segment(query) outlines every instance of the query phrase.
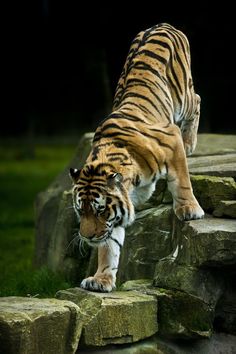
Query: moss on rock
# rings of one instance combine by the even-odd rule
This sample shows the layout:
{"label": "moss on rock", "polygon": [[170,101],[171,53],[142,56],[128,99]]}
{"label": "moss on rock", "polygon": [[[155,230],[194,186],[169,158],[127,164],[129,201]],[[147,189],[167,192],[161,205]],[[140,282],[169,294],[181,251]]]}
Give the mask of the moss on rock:
{"label": "moss on rock", "polygon": [[212,325],[214,312],[212,307],[201,299],[197,297],[181,291],[171,290],[161,288],[153,287],[151,281],[147,279],[135,280],[126,282],[122,285],[122,289],[135,290],[146,294],[156,296],[158,303],[158,316],[159,334],[166,337],[182,339],[199,338],[209,338],[212,333]]}
{"label": "moss on rock", "polygon": [[56,296],[61,299],[68,299],[79,305],[83,314],[83,321],[82,344],[89,346],[103,346],[109,344],[113,344],[132,343],[150,336],[156,333],[158,329],[157,320],[157,300],[152,296],[135,292],[114,292],[109,294],[105,293],[94,293],[83,290],[79,288],[74,288],[63,291],[59,291]]}
{"label": "moss on rock", "polygon": [[220,177],[200,175],[193,176],[192,174],[191,180],[194,193],[203,209],[207,211],[213,211],[218,205],[221,200],[232,200],[236,199],[236,183],[233,178],[229,177]]}

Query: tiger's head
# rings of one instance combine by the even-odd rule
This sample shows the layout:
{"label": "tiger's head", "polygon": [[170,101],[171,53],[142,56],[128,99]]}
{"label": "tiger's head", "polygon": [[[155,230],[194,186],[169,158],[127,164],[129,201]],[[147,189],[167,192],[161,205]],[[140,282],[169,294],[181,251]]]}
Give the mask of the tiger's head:
{"label": "tiger's head", "polygon": [[72,191],[73,205],[80,223],[80,228],[79,232],[81,239],[93,246],[95,246],[105,242],[111,235],[113,228],[117,226],[126,226],[132,222],[134,218],[134,207],[123,184],[123,176],[119,173],[109,164],[102,163],[97,165],[91,164],[87,164],[80,170],[70,168],[70,174],[74,183]]}

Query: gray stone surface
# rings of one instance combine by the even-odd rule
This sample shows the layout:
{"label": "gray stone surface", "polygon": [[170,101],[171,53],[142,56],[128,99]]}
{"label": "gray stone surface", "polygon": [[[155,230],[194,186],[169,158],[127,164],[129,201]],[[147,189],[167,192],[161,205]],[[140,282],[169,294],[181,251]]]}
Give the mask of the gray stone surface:
{"label": "gray stone surface", "polygon": [[[130,346],[120,347],[110,346],[107,348],[98,349],[94,354],[162,354],[235,354],[235,348],[236,336],[220,333],[214,333],[210,339],[202,339],[186,341],[179,341],[161,338],[157,335],[149,339],[144,340]],[[88,350],[84,351],[83,350],[78,352],[78,354],[88,354]],[[94,353],[91,350],[89,353],[90,354]]]}
{"label": "gray stone surface", "polygon": [[215,208],[213,212],[213,215],[217,217],[224,217],[224,216],[236,219],[236,200],[221,200],[217,206]]}
{"label": "gray stone surface", "polygon": [[69,174],[69,168],[74,167],[79,168],[83,166],[91,147],[91,141],[93,137],[93,133],[87,133],[81,139],[76,150],[74,157],[63,172],[57,176],[51,185],[37,196],[35,204],[36,216],[35,265],[39,266],[46,265],[54,271],[61,272],[65,274],[69,279],[79,282],[82,278],[81,274],[84,273],[89,261],[90,249],[85,247],[85,252],[80,252],[78,245],[78,239],[76,237],[78,226],[72,206],[71,191],[72,183]]}
{"label": "gray stone surface", "polygon": [[215,308],[217,302],[223,293],[224,285],[224,280],[214,276],[209,269],[199,269],[199,268],[187,265],[181,265],[168,258],[162,260],[157,263],[154,278],[154,285],[160,288],[178,290],[201,299],[202,301]]}
{"label": "gray stone surface", "polygon": [[205,156],[191,157],[188,158],[188,164],[190,173],[196,175],[207,175],[225,177],[236,177],[236,153],[229,154],[209,156]]}
{"label": "gray stone surface", "polygon": [[191,176],[191,180],[194,193],[200,204],[204,210],[212,212],[219,205],[220,201],[225,200],[236,200],[236,183],[232,177],[222,177],[210,176],[198,175],[196,176]]}
{"label": "gray stone surface", "polygon": [[135,290],[146,294],[156,296],[158,303],[158,315],[159,335],[170,338],[182,339],[199,338],[209,338],[212,333],[212,325],[214,313],[212,305],[211,306],[201,299],[186,292],[174,290],[169,290],[161,288],[152,287],[152,281],[148,280],[134,280],[132,281],[128,281],[121,286],[122,290],[130,291]]}
{"label": "gray stone surface", "polygon": [[186,264],[191,266],[204,267],[222,267],[236,264],[236,219],[229,219],[215,218],[207,214],[203,220],[194,220],[184,223],[178,223],[178,240],[175,247],[174,256],[175,259],[178,264]]}
{"label": "gray stone surface", "polygon": [[156,264],[161,258],[165,257],[171,253],[172,249],[171,238],[172,240],[172,226],[173,214],[171,205],[161,206],[141,211],[137,213],[136,220],[133,225],[126,229],[126,236],[124,245],[122,250],[119,270],[117,276],[118,284],[130,279],[152,278],[154,273]]}
{"label": "gray stone surface", "polygon": [[83,290],[79,288],[75,288],[59,291],[56,296],[60,299],[64,299],[72,301],[79,305],[83,313],[83,320],[82,345],[93,346],[104,346],[110,344],[117,344],[132,343],[151,336],[156,333],[158,329],[157,320],[157,300],[152,296],[135,292],[124,292],[102,293],[94,293]]}
{"label": "gray stone surface", "polygon": [[219,155],[223,155],[227,154],[236,153],[236,137],[235,135],[223,134],[198,134],[198,138],[196,150],[194,151],[193,156]]}
{"label": "gray stone surface", "polygon": [[1,353],[6,354],[72,354],[76,352],[82,328],[81,317],[79,307],[73,303],[68,301],[61,301],[54,299],[42,299],[15,297],[8,297],[4,298],[0,298],[0,343]]}
{"label": "gray stone surface", "polygon": [[[160,181],[152,198],[137,211],[137,217],[133,225],[126,230],[126,239],[121,254],[117,285],[130,279],[154,278],[154,286],[164,288],[166,302],[169,313],[173,320],[168,320],[172,325],[165,331],[177,336],[192,337],[210,335],[214,315],[219,319],[219,328],[234,334],[235,322],[235,308],[230,294],[235,294],[233,286],[235,275],[236,253],[236,225],[235,215],[236,185],[234,179],[236,171],[236,136],[206,135],[199,135],[197,150],[188,161],[194,193],[205,211],[214,214],[217,218],[207,214],[205,219],[186,222],[179,222],[173,213],[170,195],[165,190],[166,181]],[[89,151],[93,134],[88,134],[83,137],[78,147],[75,157],[66,170],[49,186],[48,190],[40,194],[36,204],[37,212],[36,264],[40,265],[45,264],[55,271],[62,272],[77,284],[85,277],[93,274],[96,269],[96,251],[85,246],[85,252],[77,243],[78,224],[71,206],[71,182],[68,176],[69,167],[81,168]],[[198,333],[188,329],[188,321],[181,317],[173,319],[185,304],[190,310],[192,304],[195,312],[204,310],[207,315],[207,330]],[[82,301],[87,317],[87,303],[91,305],[88,311],[93,311],[91,319],[91,328],[86,326],[87,339],[83,343],[93,343],[89,336],[93,329],[99,331],[95,325],[103,312],[103,302],[109,301],[97,294]],[[106,327],[107,337],[99,334],[94,345],[104,345],[108,343],[119,343],[119,335],[115,336],[114,342],[110,341],[110,328]],[[134,340],[135,336],[122,334],[122,343]],[[174,293],[182,295],[176,299]],[[164,328],[160,322],[160,330]],[[115,321],[112,316],[111,324]],[[137,316],[141,316],[141,309]],[[224,302],[223,299],[231,299]]]}

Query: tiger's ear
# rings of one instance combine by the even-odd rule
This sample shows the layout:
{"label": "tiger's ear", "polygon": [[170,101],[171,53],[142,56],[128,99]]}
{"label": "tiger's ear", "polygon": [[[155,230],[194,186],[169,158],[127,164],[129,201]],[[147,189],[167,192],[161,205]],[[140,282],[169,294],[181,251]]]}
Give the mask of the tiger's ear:
{"label": "tiger's ear", "polygon": [[72,168],[70,168],[70,177],[72,178],[73,182],[76,182],[78,180],[81,170],[76,169]]}
{"label": "tiger's ear", "polygon": [[118,173],[113,173],[109,175],[107,181],[108,187],[113,188],[114,186],[118,186],[119,187],[123,180],[123,178],[122,174]]}

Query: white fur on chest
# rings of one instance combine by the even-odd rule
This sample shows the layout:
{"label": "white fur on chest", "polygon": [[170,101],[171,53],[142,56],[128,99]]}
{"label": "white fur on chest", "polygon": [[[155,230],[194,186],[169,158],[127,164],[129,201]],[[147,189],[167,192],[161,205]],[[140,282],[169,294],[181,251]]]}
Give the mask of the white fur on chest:
{"label": "white fur on chest", "polygon": [[150,198],[153,193],[155,189],[156,182],[154,182],[147,185],[139,187],[134,188],[134,189],[131,194],[131,198],[132,202],[134,205],[136,207],[143,204],[144,203]]}
{"label": "white fur on chest", "polygon": [[132,202],[135,207],[139,206],[146,202],[151,196],[155,190],[156,184],[156,182],[160,179],[166,178],[167,171],[165,166],[163,166],[161,170],[161,173],[157,173],[156,177],[154,181],[149,179],[142,179],[140,185],[136,187],[131,191],[130,195]]}

